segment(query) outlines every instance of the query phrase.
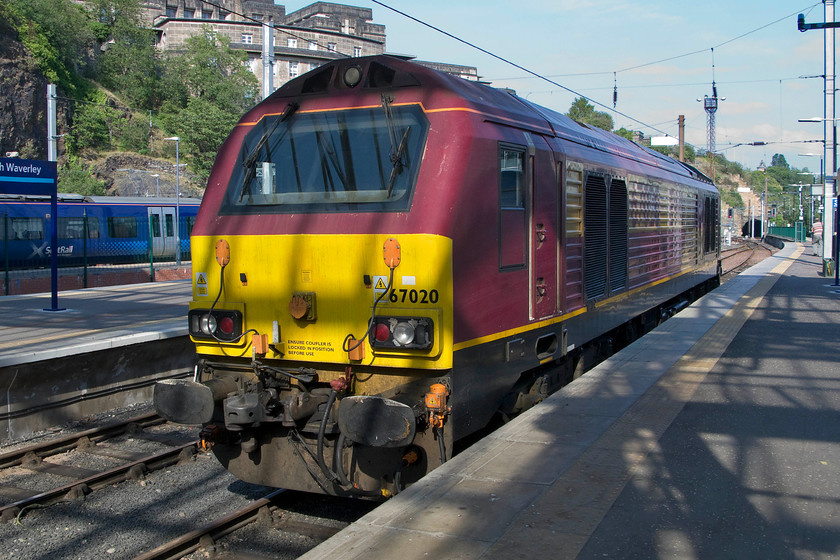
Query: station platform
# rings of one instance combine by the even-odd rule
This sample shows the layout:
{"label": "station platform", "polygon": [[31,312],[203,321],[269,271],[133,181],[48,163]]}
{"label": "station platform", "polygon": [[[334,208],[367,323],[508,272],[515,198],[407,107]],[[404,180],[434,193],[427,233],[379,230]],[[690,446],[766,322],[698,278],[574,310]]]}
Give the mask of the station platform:
{"label": "station platform", "polygon": [[43,293],[0,297],[0,367],[10,366],[165,338],[187,335],[187,313],[192,294],[190,279],[64,291],[58,293],[58,311],[52,311],[51,293]]}
{"label": "station platform", "polygon": [[191,280],[172,281],[93,288],[59,292],[55,311],[50,293],[43,293],[0,297],[0,443],[30,438],[45,430],[116,408],[147,402],[151,399],[154,384],[157,380],[190,375],[195,362],[195,349],[189,338],[186,318],[192,293]]}
{"label": "station platform", "polygon": [[505,559],[532,558],[573,559],[634,558],[838,558],[840,549],[840,290],[821,274],[821,262],[801,245],[789,243],[784,249],[715,290],[617,354],[301,557],[306,560],[389,558]]}

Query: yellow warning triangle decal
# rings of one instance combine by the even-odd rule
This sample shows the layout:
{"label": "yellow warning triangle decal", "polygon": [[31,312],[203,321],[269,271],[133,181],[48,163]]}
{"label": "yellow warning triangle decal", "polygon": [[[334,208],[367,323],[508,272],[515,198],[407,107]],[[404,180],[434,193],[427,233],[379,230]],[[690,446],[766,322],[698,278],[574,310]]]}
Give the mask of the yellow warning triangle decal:
{"label": "yellow warning triangle decal", "polygon": [[377,290],[384,290],[386,287],[382,278],[379,278],[377,281],[375,288]]}
{"label": "yellow warning triangle decal", "polygon": [[200,272],[197,276],[197,282],[196,280],[197,285],[206,285],[207,283],[206,275]]}

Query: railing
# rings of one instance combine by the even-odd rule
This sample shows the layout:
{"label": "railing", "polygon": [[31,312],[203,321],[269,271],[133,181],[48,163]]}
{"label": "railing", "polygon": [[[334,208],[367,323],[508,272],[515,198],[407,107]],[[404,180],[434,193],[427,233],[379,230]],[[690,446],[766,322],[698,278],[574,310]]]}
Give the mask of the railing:
{"label": "railing", "polygon": [[768,235],[772,235],[778,237],[788,239],[799,242],[804,242],[806,237],[804,225],[802,222],[798,222],[793,226],[770,226],[768,229]]}
{"label": "railing", "polygon": [[[59,217],[57,250],[58,258],[59,289],[71,289],[128,283],[151,282],[189,276],[191,260],[189,234],[192,221],[182,215],[178,229],[182,233],[180,248],[181,271],[173,274],[171,270],[176,269],[176,245],[171,220],[162,225],[156,217],[137,217],[129,219],[107,218],[107,223],[101,223],[99,218],[84,216],[80,217]],[[49,219],[12,217],[4,213],[0,217],[0,264],[4,270],[2,295],[50,291],[51,252],[50,233],[51,224]]]}

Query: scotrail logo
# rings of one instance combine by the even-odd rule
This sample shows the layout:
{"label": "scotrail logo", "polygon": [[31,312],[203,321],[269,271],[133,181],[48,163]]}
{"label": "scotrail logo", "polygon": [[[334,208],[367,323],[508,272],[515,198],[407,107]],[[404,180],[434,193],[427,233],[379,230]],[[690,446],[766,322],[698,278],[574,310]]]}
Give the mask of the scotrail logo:
{"label": "scotrail logo", "polygon": [[[44,242],[41,246],[37,246],[31,242],[30,244],[32,251],[28,258],[32,259],[35,258],[48,258],[51,254],[51,248],[48,244],[48,242]],[[71,245],[66,246],[59,246],[57,252],[58,256],[67,256],[72,255],[74,247]]]}

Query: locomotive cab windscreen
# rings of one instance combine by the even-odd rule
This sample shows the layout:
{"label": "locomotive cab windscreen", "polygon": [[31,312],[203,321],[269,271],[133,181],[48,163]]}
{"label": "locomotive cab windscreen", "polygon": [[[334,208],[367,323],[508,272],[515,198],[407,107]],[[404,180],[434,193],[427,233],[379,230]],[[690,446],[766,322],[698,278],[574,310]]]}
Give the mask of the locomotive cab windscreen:
{"label": "locomotive cab windscreen", "polygon": [[223,211],[227,213],[271,212],[292,213],[358,211],[408,211],[429,125],[420,105],[392,106],[388,98],[384,97],[381,106],[333,111],[315,112],[297,111],[296,105],[289,105],[281,115],[266,115],[245,137],[230,182]]}

